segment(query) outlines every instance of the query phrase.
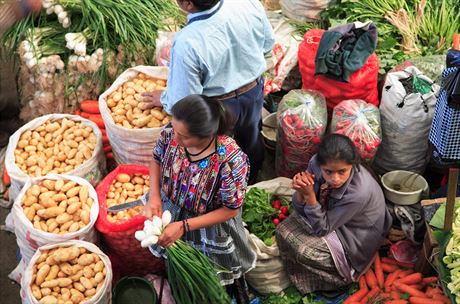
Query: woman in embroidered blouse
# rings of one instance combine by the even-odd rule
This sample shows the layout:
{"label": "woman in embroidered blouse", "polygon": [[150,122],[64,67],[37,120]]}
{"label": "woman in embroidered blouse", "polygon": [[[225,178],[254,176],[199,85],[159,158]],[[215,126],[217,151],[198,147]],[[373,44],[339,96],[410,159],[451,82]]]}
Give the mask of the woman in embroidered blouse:
{"label": "woman in embroidered blouse", "polygon": [[181,237],[209,256],[218,264],[232,272],[219,274],[222,285],[242,284],[243,275],[255,266],[255,254],[249,247],[247,238],[242,225],[241,210],[246,191],[249,172],[248,159],[232,138],[226,135],[231,121],[225,109],[219,102],[201,95],[189,95],[173,105],[171,125],[164,128],[153,153],[153,160],[150,166],[151,181],[149,199],[144,209],[144,215],[150,217],[155,215],[161,216],[163,210],[171,210],[174,222],[168,225],[159,239],[158,244],[163,247],[168,247]]}

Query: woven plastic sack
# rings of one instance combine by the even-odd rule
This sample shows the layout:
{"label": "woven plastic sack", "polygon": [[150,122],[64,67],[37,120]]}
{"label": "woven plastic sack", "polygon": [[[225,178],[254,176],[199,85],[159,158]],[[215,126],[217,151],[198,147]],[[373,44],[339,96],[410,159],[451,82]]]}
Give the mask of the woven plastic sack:
{"label": "woven plastic sack", "polygon": [[[83,240],[94,243],[97,239],[96,231],[94,229],[94,225],[98,217],[99,209],[97,196],[96,192],[89,182],[84,179],[74,176],[50,174],[44,177],[30,179],[23,188],[17,197],[12,207],[11,216],[8,217],[7,224],[15,233],[17,242],[21,255],[21,260],[19,264],[8,277],[19,283],[21,274],[23,273],[25,265],[29,263],[37,248],[45,245],[58,243],[70,240]],[[93,202],[90,213],[90,222],[85,227],[74,232],[63,234],[57,234],[45,232],[35,228],[30,220],[28,220],[21,205],[23,199],[28,189],[33,185],[38,184],[45,179],[56,180],[74,181],[79,185],[85,185],[88,187],[89,197],[93,199]]]}
{"label": "woven plastic sack", "polygon": [[[245,230],[248,235],[249,244],[255,252],[257,256],[256,264],[255,268],[245,274],[245,278],[251,286],[253,288],[260,294],[279,293],[290,285],[290,280],[285,270],[284,265],[281,259],[276,240],[272,246],[266,246],[263,241],[253,234],[250,234],[246,228]],[[280,177],[272,180],[262,182],[252,185],[247,189],[250,189],[254,187],[266,190],[278,196],[283,196],[289,199],[293,196],[294,191],[291,187],[292,180],[284,177]]]}
{"label": "woven plastic sack", "polygon": [[361,99],[367,102],[378,106],[379,102],[377,85],[378,79],[379,63],[377,55],[373,53],[361,69],[352,74],[348,83],[334,80],[322,75],[315,75],[315,59],[319,44],[324,31],[320,29],[312,29],[305,33],[303,42],[300,44],[298,56],[299,60],[299,67],[302,78],[303,89],[316,90],[323,94],[326,99],[328,110],[332,111],[335,106],[343,100],[352,99]]}
{"label": "woven plastic sack", "polygon": [[344,100],[334,108],[331,124],[331,133],[343,134],[350,138],[358,150],[361,156],[364,160],[369,161],[373,159],[381,142],[381,134],[380,115],[379,110],[376,106],[369,104],[362,100]]}
{"label": "woven plastic sack", "polygon": [[107,136],[111,145],[114,158],[118,164],[136,164],[143,165],[148,163],[151,159],[152,152],[158,138],[159,138],[162,128],[153,128],[131,129],[116,125],[109,111],[106,101],[107,96],[108,96],[126,82],[135,77],[141,72],[152,78],[167,80],[168,67],[138,66],[126,70],[118,77],[108,90],[105,91],[99,98],[99,106],[102,118],[106,127]]}
{"label": "woven plastic sack", "polygon": [[49,114],[35,119],[26,124],[15,132],[10,138],[5,159],[6,168],[11,178],[10,199],[13,199],[17,197],[21,189],[30,177],[30,176],[25,173],[16,165],[14,152],[16,148],[21,135],[28,130],[35,129],[44,123],[49,120],[53,121],[60,120],[64,118],[82,123],[83,125],[91,127],[96,137],[97,141],[96,146],[91,157],[75,169],[64,173],[66,174],[86,178],[94,187],[100,181],[106,169],[106,165],[105,158],[102,147],[102,135],[100,130],[94,122],[75,115],[61,114]]}
{"label": "woven plastic sack", "polygon": [[299,22],[306,22],[318,20],[320,19],[320,14],[323,10],[327,8],[331,0],[280,0],[280,3],[283,14],[292,19]]}
{"label": "woven plastic sack", "polygon": [[113,223],[108,221],[107,216],[107,212],[106,197],[110,186],[119,173],[131,174],[138,173],[149,175],[149,167],[134,165],[120,165],[106,176],[98,186],[96,190],[99,202],[99,216],[96,223],[96,228],[100,233],[110,255],[115,255],[121,262],[128,261],[130,263],[122,263],[119,270],[122,275],[133,275],[142,276],[151,273],[158,273],[164,270],[164,265],[162,259],[153,256],[148,248],[142,248],[139,241],[135,239],[134,235],[137,230],[142,230],[146,218],[139,214],[127,220],[119,221]]}
{"label": "woven plastic sack", "polygon": [[75,246],[82,247],[88,250],[89,252],[97,254],[103,262],[106,270],[105,280],[103,285],[92,298],[87,301],[80,302],[80,304],[108,304],[112,303],[112,274],[111,263],[108,257],[94,244],[77,240],[73,240],[65,242],[43,246],[39,248],[33,256],[25,271],[21,281],[21,291],[20,293],[23,304],[37,304],[42,303],[36,300],[32,293],[30,286],[32,281],[33,269],[36,262],[44,250],[48,250],[59,247],[66,247]]}
{"label": "woven plastic sack", "polygon": [[284,96],[279,105],[277,113],[278,121],[277,136],[276,159],[276,169],[278,175],[291,178],[298,172],[306,170],[310,159],[317,151],[317,147],[326,130],[327,124],[327,112],[325,99],[320,93],[308,90],[292,90]]}
{"label": "woven plastic sack", "polygon": [[422,174],[429,160],[429,151],[428,138],[436,103],[436,95],[439,90],[438,84],[433,84],[430,91],[425,93],[413,92],[407,92],[401,81],[408,78],[409,76],[414,75],[422,80],[432,83],[431,79],[422,74],[422,72],[415,67],[411,66],[402,71],[388,73],[382,92],[382,98],[380,107],[382,128],[382,142],[373,163],[373,166],[377,174],[383,174],[389,171],[398,170],[404,170]]}

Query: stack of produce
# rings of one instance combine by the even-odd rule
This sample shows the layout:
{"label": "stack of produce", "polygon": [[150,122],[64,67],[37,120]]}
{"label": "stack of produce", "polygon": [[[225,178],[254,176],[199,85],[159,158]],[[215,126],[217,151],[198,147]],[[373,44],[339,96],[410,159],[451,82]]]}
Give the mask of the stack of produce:
{"label": "stack of produce", "polygon": [[457,303],[460,303],[460,232],[460,218],[458,215],[460,209],[456,209],[456,216],[453,224],[452,225],[452,235],[450,239],[446,248],[445,256],[443,258],[443,262],[447,267],[449,269],[450,281],[447,286],[450,291],[455,298]]}
{"label": "stack of produce", "polygon": [[164,264],[162,259],[154,257],[148,248],[142,248],[135,237],[135,232],[142,229],[146,218],[140,214],[143,206],[133,207],[116,213],[112,213],[107,210],[108,207],[139,199],[148,193],[149,189],[149,168],[144,166],[134,165],[119,165],[102,180],[96,189],[99,202],[99,216],[96,223],[96,228],[100,233],[109,254],[117,259],[114,260],[124,261],[129,260],[129,263],[121,262],[114,266],[121,275],[134,275],[141,276],[151,273],[161,273],[164,269]]}
{"label": "stack of produce", "polygon": [[112,148],[108,139],[104,123],[100,113],[98,101],[96,100],[84,100],[80,102],[80,106],[79,110],[75,111],[75,114],[81,116],[94,122],[98,126],[101,131],[102,135],[103,150],[107,160],[113,159]]}
{"label": "stack of produce", "polygon": [[40,115],[59,112],[71,112],[76,109],[80,100],[95,99],[120,72],[134,64],[154,64],[154,48],[158,30],[166,27],[167,23],[182,23],[183,17],[175,3],[169,0],[155,0],[151,1],[135,0],[127,2],[122,0],[106,1],[75,0],[63,1],[51,0],[42,2],[43,8],[39,14],[25,18],[17,23],[0,38],[0,44],[8,46],[12,56],[18,54],[20,65],[18,79],[22,106],[21,117],[27,121]]}
{"label": "stack of produce", "polygon": [[96,246],[90,243],[79,241],[71,241],[63,243],[40,247],[32,259],[23,277],[21,286],[22,290],[21,294],[23,303],[40,304],[69,303],[110,303],[111,295],[111,286],[112,274],[110,261],[107,256],[100,251]]}
{"label": "stack of produce", "polygon": [[376,153],[381,141],[380,113],[378,108],[372,104],[369,104],[362,100],[356,99],[358,100],[345,100],[338,104],[334,109],[331,124],[331,132],[333,133],[342,134],[350,138],[358,150],[362,158],[367,161],[372,160]]}
{"label": "stack of produce", "polygon": [[286,199],[277,197],[259,188],[253,188],[247,192],[245,199],[245,207],[243,210],[243,220],[247,225],[248,230],[255,235],[265,243],[265,245],[269,246],[273,245],[275,236],[276,226],[288,216],[290,203]]}
{"label": "stack of produce", "polygon": [[279,176],[283,176],[292,178],[295,174],[306,169],[310,159],[316,152],[319,143],[326,130],[327,124],[327,112],[325,98],[319,93],[314,91],[304,90],[293,90],[284,96],[279,106],[277,114],[279,125],[277,129],[276,169]]}
{"label": "stack of produce", "polygon": [[[229,271],[221,268],[201,252],[178,238],[174,244],[166,249],[166,259],[168,279],[175,301],[179,304],[191,304],[214,303],[224,304],[232,302],[218,278],[217,271]],[[155,245],[163,231],[171,221],[171,212],[165,211],[161,218],[155,216],[152,220],[145,221],[143,230],[136,231],[136,237],[141,243],[143,247]]]}
{"label": "stack of produce", "polygon": [[50,173],[65,174],[83,177],[94,185],[98,183],[105,168],[105,161],[102,149],[102,136],[98,127],[92,122],[79,116],[64,114],[51,114],[34,119],[15,132],[10,138],[10,143],[7,148],[5,159],[6,168],[11,178],[10,197],[16,198],[21,188],[30,177],[39,177]]}
{"label": "stack of produce", "polygon": [[377,255],[373,263],[373,267],[368,270],[359,280],[359,290],[349,296],[344,302],[344,304],[361,303],[378,303],[382,302],[392,304],[450,304],[450,300],[437,285],[438,277],[424,277],[421,273],[413,271],[414,265],[410,263],[399,262],[393,258],[381,257]]}

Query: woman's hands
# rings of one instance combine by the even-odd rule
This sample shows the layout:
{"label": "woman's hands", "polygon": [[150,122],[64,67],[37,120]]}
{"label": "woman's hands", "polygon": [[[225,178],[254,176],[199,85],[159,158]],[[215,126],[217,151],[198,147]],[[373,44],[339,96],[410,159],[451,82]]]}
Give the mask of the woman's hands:
{"label": "woman's hands", "polygon": [[161,198],[154,195],[149,197],[149,200],[142,210],[142,215],[150,219],[154,216],[162,217],[162,205]]}
{"label": "woman's hands", "polygon": [[314,190],[314,175],[308,172],[300,172],[293,177],[292,187],[299,192],[303,201],[307,203],[313,204],[316,203],[316,196]]}
{"label": "woman's hands", "polygon": [[177,240],[182,237],[184,233],[184,229],[182,221],[178,221],[180,222],[172,222],[166,226],[162,233],[159,237],[158,241],[158,245],[163,247],[166,248],[174,244],[176,240]]}

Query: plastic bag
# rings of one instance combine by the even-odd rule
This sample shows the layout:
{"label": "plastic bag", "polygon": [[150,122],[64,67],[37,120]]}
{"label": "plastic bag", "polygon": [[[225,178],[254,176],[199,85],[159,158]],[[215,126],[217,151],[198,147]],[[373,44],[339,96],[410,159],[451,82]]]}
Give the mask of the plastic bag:
{"label": "plastic bag", "polygon": [[338,104],[334,109],[331,124],[331,133],[343,134],[350,138],[358,150],[362,158],[368,161],[373,159],[381,142],[381,136],[380,114],[377,107],[362,100],[345,100]]}
{"label": "plastic bag", "polygon": [[[90,242],[95,242],[97,238],[94,226],[99,212],[98,201],[96,192],[89,182],[82,178],[74,176],[50,174],[44,177],[30,179],[23,188],[17,197],[15,201],[8,219],[7,223],[14,231],[21,254],[22,260],[9,276],[11,279],[16,280],[19,284],[20,276],[24,271],[24,266],[28,264],[38,247],[50,244],[58,243],[70,240],[84,240]],[[31,221],[27,218],[21,205],[27,190],[33,185],[38,184],[44,180],[44,179],[74,181],[79,185],[85,185],[88,187],[89,197],[93,199],[93,202],[90,213],[90,221],[88,225],[76,231],[63,234],[57,234],[45,232],[34,227]]]}
{"label": "plastic bag", "polygon": [[75,169],[64,174],[82,177],[86,179],[94,186],[100,181],[106,169],[106,164],[104,154],[102,147],[102,133],[95,123],[76,115],[60,114],[50,114],[39,117],[31,121],[16,131],[10,138],[5,159],[6,168],[11,178],[10,197],[12,199],[17,197],[21,189],[30,176],[23,172],[17,165],[15,161],[15,150],[21,135],[28,130],[32,130],[40,126],[49,120],[53,121],[60,120],[64,118],[75,121],[81,122],[83,125],[91,127],[97,139],[96,146],[91,157]]}
{"label": "plastic bag", "polygon": [[329,78],[323,75],[315,75],[315,58],[324,30],[318,29],[312,29],[305,33],[303,42],[299,46],[298,61],[299,59],[299,67],[302,78],[303,89],[307,89],[319,91],[326,98],[328,110],[332,111],[335,106],[343,100],[354,99],[361,99],[367,102],[378,106],[379,102],[377,85],[378,79],[379,63],[378,58],[374,51],[362,68],[351,75],[348,83],[337,81]]}
{"label": "plastic bag", "polygon": [[320,18],[320,14],[323,10],[327,8],[329,4],[332,0],[280,0],[280,3],[283,14],[292,19],[299,22],[305,22],[319,20]]}
{"label": "plastic bag", "polygon": [[[253,234],[251,234],[245,229],[248,236],[249,243],[251,247],[255,252],[257,256],[256,265],[252,270],[245,274],[245,278],[248,282],[257,292],[262,294],[279,293],[290,285],[289,279],[280,256],[279,250],[276,242],[271,246],[266,246],[263,241]],[[292,180],[284,177],[279,177],[272,180],[261,182],[250,186],[249,189],[254,187],[266,190],[278,196],[282,196],[288,198],[292,197],[294,191],[291,187]]]}
{"label": "plastic bag", "polygon": [[174,37],[176,33],[177,32],[172,32],[158,31],[158,36],[156,40],[155,61],[158,66],[169,66],[170,60],[170,53],[173,42]]}
{"label": "plastic bag", "polygon": [[159,258],[154,257],[148,248],[142,248],[139,241],[135,239],[134,235],[137,230],[142,230],[146,218],[139,214],[127,220],[122,221],[118,221],[114,223],[108,221],[107,214],[106,197],[110,186],[119,173],[131,174],[138,173],[149,175],[149,168],[144,166],[134,165],[120,165],[106,176],[100,183],[96,189],[99,202],[99,216],[96,223],[96,228],[101,234],[110,255],[114,255],[121,261],[129,261],[129,263],[122,263],[119,270],[122,276],[131,275],[143,276],[149,273],[160,273],[164,268],[163,260]]}
{"label": "plastic bag", "polygon": [[88,301],[81,302],[81,304],[107,304],[111,303],[112,297],[112,292],[111,288],[112,282],[112,276],[111,263],[108,257],[94,244],[82,241],[74,240],[45,246],[39,248],[33,256],[25,271],[21,281],[21,292],[20,292],[23,304],[40,304],[33,295],[30,286],[32,281],[33,267],[43,251],[59,247],[64,247],[75,246],[82,247],[92,253],[96,253],[104,264],[106,271],[104,282],[102,286],[92,298]]}
{"label": "plastic bag", "polygon": [[116,80],[109,89],[104,92],[99,98],[99,106],[102,118],[106,127],[107,136],[111,145],[115,161],[119,164],[137,164],[141,165],[148,164],[152,157],[152,152],[157,140],[160,136],[162,128],[129,129],[115,124],[107,106],[106,99],[110,94],[116,90],[127,81],[133,78],[139,73],[143,73],[153,78],[167,80],[168,67],[138,66],[124,71]]}
{"label": "plastic bag", "polygon": [[276,159],[276,168],[278,175],[291,178],[297,173],[307,169],[310,158],[317,152],[317,146],[325,132],[327,125],[327,112],[325,99],[320,93],[313,91],[297,90],[293,90],[284,96],[278,108],[277,114],[278,120],[277,138]]}
{"label": "plastic bag", "polygon": [[402,71],[388,73],[382,91],[382,98],[380,107],[382,130],[382,142],[374,160],[373,166],[377,174],[382,174],[395,170],[404,170],[422,174],[429,160],[429,151],[428,138],[433,118],[436,102],[436,95],[439,90],[439,85],[433,84],[430,91],[426,93],[416,91],[412,92],[406,90],[403,82],[412,75],[431,83],[431,79],[423,75],[415,66],[411,66]]}

